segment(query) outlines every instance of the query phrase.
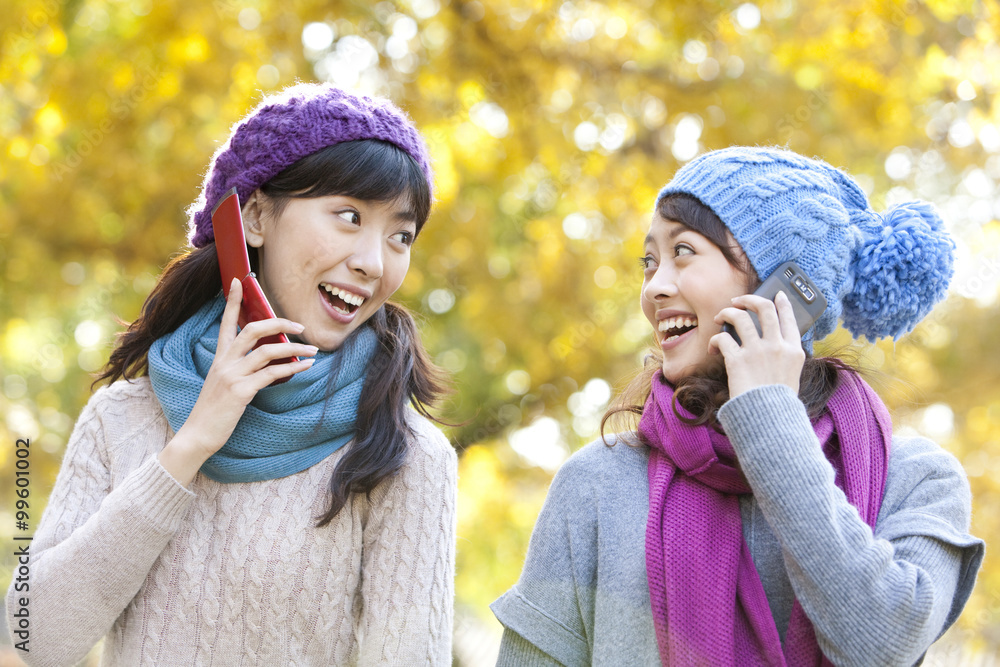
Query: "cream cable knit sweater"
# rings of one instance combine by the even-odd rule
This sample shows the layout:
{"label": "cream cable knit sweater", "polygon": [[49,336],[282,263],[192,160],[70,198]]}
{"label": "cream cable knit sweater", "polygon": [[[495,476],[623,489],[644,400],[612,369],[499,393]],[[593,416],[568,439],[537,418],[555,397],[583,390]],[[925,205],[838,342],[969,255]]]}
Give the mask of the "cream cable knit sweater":
{"label": "cream cable knit sweater", "polygon": [[[101,637],[105,637],[102,665],[144,665],[451,665],[457,456],[442,433],[414,412],[411,423],[417,435],[404,468],[365,497],[355,495],[329,526],[317,529],[315,517],[324,511],[326,483],[343,450],[307,470],[285,478],[253,483],[219,484],[199,474],[186,490],[159,465],[156,455],[173,435],[146,377],[132,383],[118,382],[95,393],[75,425],[52,496],[30,548],[30,653],[21,654],[30,665],[66,666],[77,663]],[[8,592],[8,621],[19,596]]]}

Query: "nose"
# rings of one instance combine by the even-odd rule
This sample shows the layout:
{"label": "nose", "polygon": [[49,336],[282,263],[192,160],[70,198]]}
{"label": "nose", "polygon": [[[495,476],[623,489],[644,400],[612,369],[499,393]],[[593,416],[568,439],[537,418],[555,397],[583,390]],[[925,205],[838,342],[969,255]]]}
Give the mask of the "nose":
{"label": "nose", "polygon": [[678,292],[676,281],[677,276],[676,271],[672,264],[668,262],[664,262],[659,265],[654,273],[645,283],[642,289],[642,298],[651,303],[656,303],[663,299],[676,296]]}
{"label": "nose", "polygon": [[376,233],[362,233],[355,241],[353,251],[347,261],[348,269],[368,279],[373,280],[381,278],[383,273],[383,246],[381,236]]}

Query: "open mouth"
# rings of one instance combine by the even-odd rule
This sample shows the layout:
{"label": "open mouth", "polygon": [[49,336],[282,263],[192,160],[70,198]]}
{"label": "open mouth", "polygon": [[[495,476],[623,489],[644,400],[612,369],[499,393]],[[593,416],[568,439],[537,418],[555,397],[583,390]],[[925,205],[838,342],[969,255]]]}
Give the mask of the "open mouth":
{"label": "open mouth", "polygon": [[344,314],[350,314],[354,312],[364,303],[365,297],[356,295],[334,286],[322,282],[319,287],[323,295],[326,299],[337,312]]}
{"label": "open mouth", "polygon": [[668,341],[680,336],[697,327],[697,318],[682,316],[669,318],[660,321],[658,327],[658,331],[664,334],[664,341]]}

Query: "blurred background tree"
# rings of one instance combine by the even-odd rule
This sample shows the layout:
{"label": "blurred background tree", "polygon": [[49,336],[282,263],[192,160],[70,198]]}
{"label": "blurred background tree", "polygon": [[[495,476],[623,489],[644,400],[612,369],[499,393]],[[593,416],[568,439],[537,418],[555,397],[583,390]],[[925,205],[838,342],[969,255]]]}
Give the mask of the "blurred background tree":
{"label": "blurred background tree", "polygon": [[[185,207],[195,199],[211,155],[236,121],[264,94],[302,78],[390,97],[411,114],[428,139],[436,168],[437,202],[398,299],[422,313],[425,339],[437,362],[454,373],[456,393],[441,414],[467,424],[450,431],[461,457],[456,658],[460,664],[492,663],[498,628],[486,606],[517,579],[530,532],[552,473],[569,453],[596,436],[599,419],[616,386],[638,368],[650,332],[636,304],[641,277],[636,261],[656,191],[676,169],[702,151],[734,144],[783,145],[847,168],[868,191],[876,208],[917,196],[937,203],[956,237],[960,259],[951,295],[915,332],[899,341],[854,347],[867,364],[897,378],[878,387],[895,411],[898,429],[927,433],[957,455],[971,476],[977,510],[973,531],[992,543],[1000,531],[996,507],[1000,466],[1000,316],[996,310],[1000,277],[1000,138],[998,8],[996,0],[843,0],[730,2],[417,0],[371,3],[322,0],[177,0],[7,0],[0,21],[0,437],[0,542],[11,545],[14,440],[31,437],[32,493],[39,502],[50,492],[73,421],[90,394],[90,375],[105,363],[119,323],[134,318],[166,260],[185,247]],[[959,624],[928,658],[952,665],[961,657],[995,653],[1000,645],[1000,566],[990,552],[976,592]],[[6,587],[12,562],[4,548],[0,584]],[[827,349],[849,342],[841,331]],[[41,507],[32,505],[31,525],[36,527]]]}

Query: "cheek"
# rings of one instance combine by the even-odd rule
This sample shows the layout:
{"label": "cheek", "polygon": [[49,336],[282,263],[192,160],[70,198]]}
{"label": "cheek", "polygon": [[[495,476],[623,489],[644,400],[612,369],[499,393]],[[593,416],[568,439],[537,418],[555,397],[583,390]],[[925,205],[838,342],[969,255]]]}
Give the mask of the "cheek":
{"label": "cheek", "polygon": [[320,270],[324,264],[323,257],[329,254],[329,251],[324,248],[314,246],[309,248],[304,248],[302,253],[299,256],[297,272],[302,275],[310,275]]}
{"label": "cheek", "polygon": [[655,317],[655,305],[644,297],[644,289],[640,292],[639,299],[639,305],[645,317],[652,323]]}
{"label": "cheek", "polygon": [[275,258],[274,264],[271,268],[277,280],[291,288],[313,281],[320,267],[320,262],[312,250],[302,249],[302,251],[279,258]]}
{"label": "cheek", "polygon": [[397,291],[401,285],[408,271],[410,260],[409,252],[404,255],[387,258],[382,284],[387,298]]}

